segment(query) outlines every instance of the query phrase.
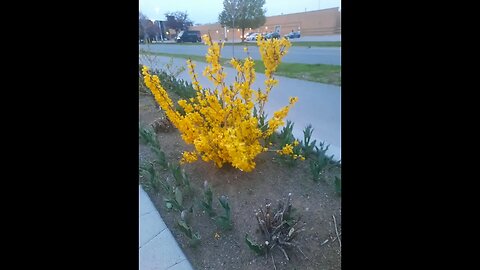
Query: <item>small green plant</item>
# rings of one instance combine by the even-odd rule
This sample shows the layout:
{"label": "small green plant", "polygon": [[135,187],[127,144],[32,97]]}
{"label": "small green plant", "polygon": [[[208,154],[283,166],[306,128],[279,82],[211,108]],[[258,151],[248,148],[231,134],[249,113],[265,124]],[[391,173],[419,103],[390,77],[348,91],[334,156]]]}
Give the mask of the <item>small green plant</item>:
{"label": "small green plant", "polygon": [[[195,247],[200,243],[201,237],[198,231],[194,233],[192,227],[191,228],[189,217],[190,215],[187,210],[183,210],[181,213],[181,219],[177,222],[181,231],[182,231],[187,238],[189,238],[189,243],[191,247]],[[191,210],[190,208],[190,212],[191,214]]]}
{"label": "small green plant", "polygon": [[280,145],[283,146],[286,144],[291,144],[293,143],[295,139],[293,133],[293,131],[294,123],[289,120],[287,120],[286,124],[282,129],[278,137]]}
{"label": "small green plant", "polygon": [[340,178],[336,176],[335,177],[335,190],[337,194],[337,195],[341,196],[341,178]]}
{"label": "small green plant", "polygon": [[295,138],[293,134],[293,129],[294,123],[289,120],[287,120],[286,126],[284,126],[279,134],[277,139],[279,144],[279,149],[283,149],[276,152],[280,154],[279,160],[286,165],[291,167],[296,165],[298,159],[304,160],[304,156],[302,154],[302,147],[299,142]]}
{"label": "small green plant", "polygon": [[305,255],[299,246],[294,240],[300,231],[305,231],[302,227],[296,225],[300,222],[300,218],[297,219],[292,216],[293,210],[291,202],[291,193],[289,193],[285,204],[281,199],[276,210],[272,211],[271,203],[267,203],[265,206],[265,212],[261,207],[256,213],[256,218],[263,236],[264,236],[264,244],[257,244],[246,236],[247,245],[256,253],[260,255],[265,253],[265,251],[270,254],[275,269],[275,262],[273,258],[272,251],[275,248],[281,250],[286,259],[290,260],[285,248],[295,247],[302,255],[306,257]]}
{"label": "small green plant", "polygon": [[154,161],[154,162],[159,164],[163,169],[166,169],[168,167],[168,163],[166,159],[165,153],[159,148],[153,147],[151,147],[152,152],[155,154],[156,158]]}
{"label": "small green plant", "polygon": [[324,179],[324,172],[326,168],[329,163],[329,161],[326,157],[322,156],[320,157],[315,159],[311,159],[310,162],[310,171],[312,175],[313,181],[318,182],[320,180]]}
{"label": "small green plant", "polygon": [[313,133],[313,129],[311,124],[309,124],[303,131],[304,136],[304,140],[301,141],[301,144],[302,148],[305,158],[308,158],[314,154],[314,149],[316,142],[316,140],[313,140],[313,142],[311,142],[311,137]]}
{"label": "small green plant", "polygon": [[178,187],[183,187],[185,191],[188,194],[186,195],[191,194],[192,190],[191,191],[190,181],[188,175],[186,174],[184,169],[178,164],[174,165],[172,164],[168,164],[168,166],[173,176],[175,181],[175,185]]}
{"label": "small green plant", "polygon": [[139,173],[141,174],[143,178],[146,178],[146,181],[143,182],[146,189],[154,192],[157,193],[162,189],[167,192],[169,192],[169,187],[165,182],[161,180],[156,172],[155,168],[153,163],[149,162],[148,164],[144,164],[140,166],[139,167]]}
{"label": "small green plant", "polygon": [[160,71],[156,70],[153,74],[157,75],[162,83],[165,89],[178,95],[180,98],[187,99],[195,97],[196,93],[191,82],[190,84],[189,82],[182,79],[177,79],[177,76],[174,76],[164,71]]}
{"label": "small green plant", "polygon": [[329,147],[329,145],[325,145],[325,142],[320,142],[322,143],[319,143],[320,148],[319,149],[316,145],[315,148],[315,156],[318,158],[323,157],[327,159],[330,166],[339,166],[341,162],[340,160],[336,161],[334,159],[334,155],[328,156],[327,157],[326,153]]}
{"label": "small green plant", "polygon": [[245,236],[245,240],[249,248],[253,251],[259,255],[264,255],[266,252],[266,246],[262,244],[258,244],[252,240],[248,237],[248,232]]}
{"label": "small green plant", "polygon": [[340,161],[334,161],[333,159],[334,155],[329,156],[325,155],[330,145],[325,145],[325,142],[322,142],[319,144],[320,148],[319,149],[316,145],[315,148],[314,154],[310,161],[310,170],[312,177],[314,181],[325,180],[325,171],[329,168],[333,166],[338,166],[340,163]]}
{"label": "small green plant", "polygon": [[203,209],[207,212],[207,214],[211,217],[215,216],[216,214],[212,207],[213,193],[207,181],[204,182],[203,200],[201,201],[201,205]]}
{"label": "small green plant", "polygon": [[183,211],[184,209],[183,200],[184,202],[184,197],[190,196],[193,192],[188,175],[186,174],[184,169],[178,164],[174,164],[168,163],[168,167],[173,176],[173,179],[167,177],[167,182],[170,187],[170,192],[167,192],[167,196],[164,200],[168,209],[172,209],[178,211]]}
{"label": "small green plant", "polygon": [[174,187],[172,193],[168,194],[168,198],[164,198],[164,201],[166,205],[167,209],[172,209],[180,212],[184,210],[183,201],[183,194],[179,187]]}
{"label": "small green plant", "polygon": [[153,147],[160,148],[160,146],[157,138],[156,135],[153,130],[146,127],[139,126],[139,139],[142,144]]}
{"label": "small green plant", "polygon": [[268,114],[265,113],[265,111],[262,111],[260,115],[259,115],[256,107],[254,107],[253,110],[253,116],[257,118],[258,120],[258,126],[261,130],[262,132],[266,132],[268,129],[268,121],[266,121]]}
{"label": "small green plant", "polygon": [[168,164],[166,160],[166,157],[164,152],[162,151],[156,135],[154,131],[150,128],[144,127],[139,126],[139,139],[142,144],[149,146],[153,153],[155,154],[156,158],[155,162],[159,164],[162,168],[166,169]]}
{"label": "small green plant", "polygon": [[224,210],[225,212],[225,214],[217,217],[216,221],[218,226],[224,230],[228,230],[232,229],[233,226],[231,220],[230,208],[228,200],[228,198],[222,195],[218,200],[219,200],[220,204]]}

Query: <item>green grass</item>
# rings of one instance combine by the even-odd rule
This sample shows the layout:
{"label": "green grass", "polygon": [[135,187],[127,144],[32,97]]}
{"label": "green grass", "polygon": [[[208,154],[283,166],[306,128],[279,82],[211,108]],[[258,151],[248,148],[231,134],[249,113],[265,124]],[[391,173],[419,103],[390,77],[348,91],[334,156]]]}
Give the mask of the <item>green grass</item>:
{"label": "green grass", "polygon": [[[293,47],[341,47],[341,41],[294,41],[292,42],[291,42]],[[186,45],[202,45],[206,46],[203,42],[201,43],[196,43],[187,42],[183,43],[160,43],[150,44],[148,45],[153,46],[165,44],[177,45],[181,46]],[[241,42],[239,43],[235,43],[235,46],[257,46],[255,42]],[[231,46],[234,44],[232,43],[226,43],[223,45],[227,46]]]}
{"label": "green grass", "polygon": [[158,42],[160,43],[156,43],[140,44],[143,45],[149,46],[164,45],[177,45],[181,46],[188,45],[206,45],[202,42],[195,42],[197,43],[191,42],[184,42],[180,43],[174,42],[163,42],[165,43]]}
{"label": "green grass", "polygon": [[[297,42],[293,41],[292,43],[291,41],[292,47],[296,47],[301,46],[306,47],[310,46],[311,47],[341,47],[341,42],[339,41],[327,41],[321,42],[311,41],[299,41]],[[244,42],[240,43],[235,43],[235,46],[256,46],[258,45],[254,42]],[[225,43],[225,46],[231,46],[234,44],[230,43]]]}
{"label": "green grass", "polygon": [[291,42],[292,44],[292,46],[302,46],[321,47],[341,47],[341,41],[320,41],[322,42],[316,41],[300,41],[298,42]]}
{"label": "green grass", "polygon": [[[316,82],[331,84],[339,86],[341,85],[341,66],[322,64],[311,64],[289,63],[281,63],[277,69],[276,74],[280,76],[299,79]],[[140,54],[156,55],[187,59],[189,58],[194,61],[201,62],[206,62],[205,57],[203,56],[183,54],[177,54],[153,52],[149,52],[141,51]],[[265,68],[263,62],[260,60],[254,60],[255,64],[255,71],[259,73],[265,73]],[[226,58],[221,58],[221,61],[224,66],[230,67],[230,59]]]}
{"label": "green grass", "polygon": [[301,79],[310,81],[319,82],[323,83],[336,85],[341,86],[341,66],[334,65],[320,64],[310,64],[288,63],[282,63],[278,68],[276,74],[282,76]]}

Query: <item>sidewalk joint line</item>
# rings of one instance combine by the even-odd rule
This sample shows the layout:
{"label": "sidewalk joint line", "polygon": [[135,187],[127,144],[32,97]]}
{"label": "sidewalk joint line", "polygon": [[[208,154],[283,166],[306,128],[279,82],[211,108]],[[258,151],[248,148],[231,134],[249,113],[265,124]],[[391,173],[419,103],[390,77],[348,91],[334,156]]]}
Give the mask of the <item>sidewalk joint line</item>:
{"label": "sidewalk joint line", "polygon": [[168,228],[166,228],[166,227],[164,228],[158,233],[153,237],[145,243],[139,247],[141,248],[146,245],[161,233]]}
{"label": "sidewalk joint line", "polygon": [[176,265],[186,260],[186,258],[182,259],[181,261],[177,262],[171,266],[168,267],[164,270],[167,270]]}

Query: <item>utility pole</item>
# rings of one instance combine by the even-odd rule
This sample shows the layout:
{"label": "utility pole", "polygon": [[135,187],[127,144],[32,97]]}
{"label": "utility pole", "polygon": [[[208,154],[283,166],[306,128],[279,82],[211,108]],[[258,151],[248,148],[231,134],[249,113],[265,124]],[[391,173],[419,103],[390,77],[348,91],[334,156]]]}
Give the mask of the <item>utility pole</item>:
{"label": "utility pole", "polygon": [[233,38],[232,43],[233,41],[232,48],[232,57],[234,58],[235,37],[235,29],[234,25],[235,21],[235,17],[237,9],[237,0],[233,0],[231,3],[233,4],[231,5],[232,11],[232,28],[233,26],[232,32]]}
{"label": "utility pole", "polygon": [[234,50],[235,40],[234,35],[235,37],[235,30],[234,25],[235,19],[233,15],[233,27],[232,31],[233,37],[232,52],[233,57],[234,59]]}

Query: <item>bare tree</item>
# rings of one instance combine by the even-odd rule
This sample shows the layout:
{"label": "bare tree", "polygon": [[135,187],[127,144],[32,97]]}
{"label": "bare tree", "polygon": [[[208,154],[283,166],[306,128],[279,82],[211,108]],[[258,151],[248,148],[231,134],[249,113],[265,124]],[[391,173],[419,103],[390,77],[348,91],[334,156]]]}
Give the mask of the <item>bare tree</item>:
{"label": "bare tree", "polygon": [[191,21],[188,17],[188,13],[186,12],[177,11],[175,12],[168,12],[164,14],[167,18],[167,27],[171,29],[174,29],[177,33],[182,30],[188,30],[189,27],[193,25],[193,21]]}
{"label": "bare tree", "polygon": [[139,11],[139,39],[147,39],[148,37],[148,35],[146,31],[148,26],[148,22],[150,21],[146,15]]}

